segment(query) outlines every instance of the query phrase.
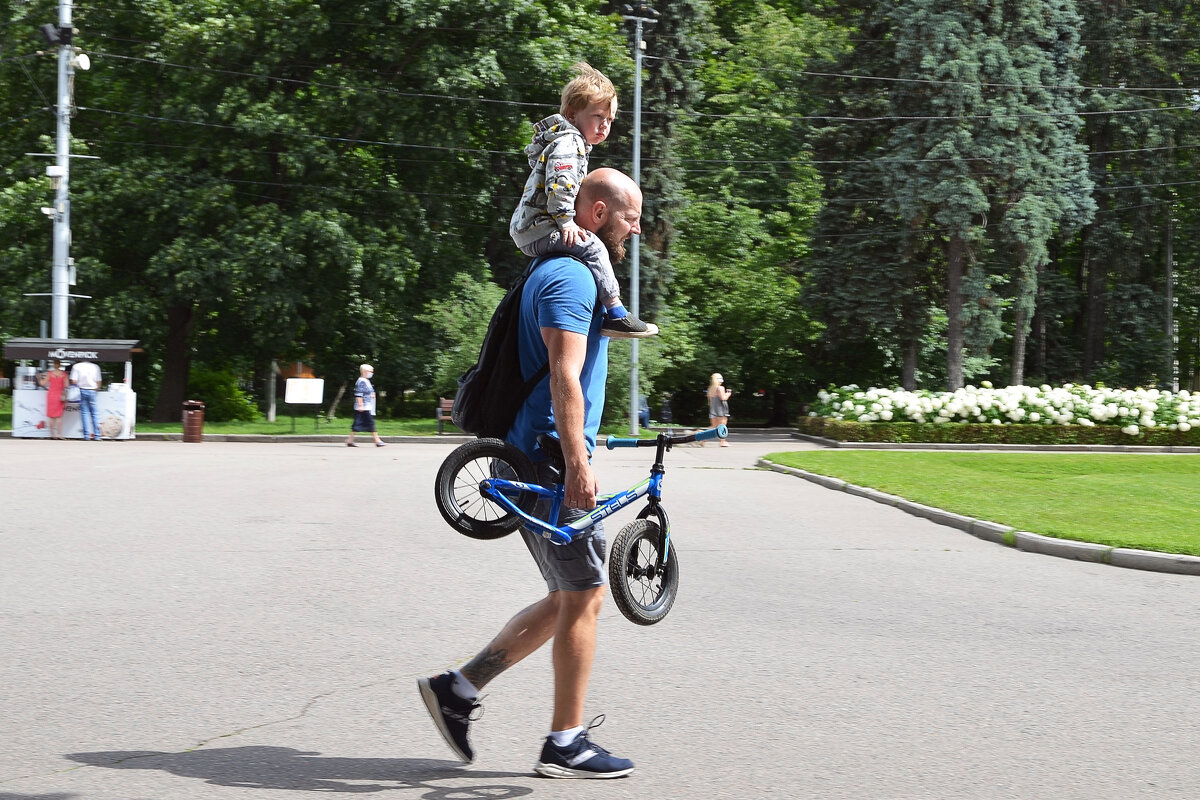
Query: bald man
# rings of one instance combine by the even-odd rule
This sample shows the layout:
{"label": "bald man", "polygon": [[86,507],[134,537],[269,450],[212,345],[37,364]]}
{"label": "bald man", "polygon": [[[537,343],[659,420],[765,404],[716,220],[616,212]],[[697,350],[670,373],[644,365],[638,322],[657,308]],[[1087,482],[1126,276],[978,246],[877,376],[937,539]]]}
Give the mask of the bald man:
{"label": "bald man", "polygon": [[[590,740],[582,719],[595,648],[597,622],[607,585],[604,563],[606,548],[603,526],[598,524],[567,545],[556,545],[534,532],[522,528],[522,535],[547,585],[547,595],[515,615],[482,651],[461,668],[417,681],[427,709],[451,749],[467,764],[475,758],[467,733],[479,704],[479,689],[553,638],[553,717],[535,771],[543,776],[562,778],[613,778],[628,775],[634,768],[632,761],[616,757]],[[566,468],[566,498],[558,525],[578,518],[596,505],[597,483],[590,462],[603,411],[609,339],[600,333],[605,311],[598,301],[596,283],[586,266],[567,256],[552,256],[535,265],[522,294],[520,333],[521,366],[526,380],[549,362],[550,374],[537,385],[520,411],[506,438],[534,460],[544,486],[554,482],[547,459],[537,442],[538,434],[551,434],[559,440]],[[640,231],[642,192],[629,177],[613,169],[598,169],[585,178],[575,202],[575,223],[596,235],[607,247],[614,263],[625,256],[625,242]],[[548,514],[548,504],[534,513]]]}

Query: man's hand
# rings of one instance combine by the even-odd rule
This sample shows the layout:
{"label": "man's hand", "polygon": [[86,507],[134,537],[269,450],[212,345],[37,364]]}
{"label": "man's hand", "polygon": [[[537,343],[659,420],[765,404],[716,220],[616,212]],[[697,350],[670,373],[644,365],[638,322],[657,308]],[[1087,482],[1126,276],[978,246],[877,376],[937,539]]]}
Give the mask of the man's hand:
{"label": "man's hand", "polygon": [[596,508],[596,499],[599,489],[597,480],[589,463],[585,461],[582,465],[573,468],[568,465],[565,478],[565,506],[574,509],[590,510]]}
{"label": "man's hand", "polygon": [[589,233],[570,220],[562,228],[562,238],[563,244],[569,247],[573,247],[581,244],[587,241]]}

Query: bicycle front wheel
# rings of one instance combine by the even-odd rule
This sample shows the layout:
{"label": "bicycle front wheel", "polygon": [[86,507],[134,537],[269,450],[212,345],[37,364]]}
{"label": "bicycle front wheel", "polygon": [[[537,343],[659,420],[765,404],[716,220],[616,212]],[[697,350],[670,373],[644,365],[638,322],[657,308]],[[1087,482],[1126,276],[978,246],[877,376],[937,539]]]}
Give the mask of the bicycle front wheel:
{"label": "bicycle front wheel", "polygon": [[[500,439],[483,438],[469,442],[455,449],[442,463],[435,480],[435,500],[439,511],[448,524],[457,531],[472,538],[487,540],[503,537],[520,526],[522,518],[480,493],[480,482],[492,478],[529,483],[536,483],[535,469],[528,457],[516,447]],[[532,492],[515,492],[509,497],[517,507],[526,512],[531,512],[538,498]]]}
{"label": "bicycle front wheel", "polygon": [[621,613],[630,621],[640,625],[652,625],[666,617],[676,598],[679,575],[678,549],[672,547],[669,560],[664,563],[664,538],[656,520],[640,519],[626,525],[618,534],[612,546],[609,561],[609,578],[612,594]]}

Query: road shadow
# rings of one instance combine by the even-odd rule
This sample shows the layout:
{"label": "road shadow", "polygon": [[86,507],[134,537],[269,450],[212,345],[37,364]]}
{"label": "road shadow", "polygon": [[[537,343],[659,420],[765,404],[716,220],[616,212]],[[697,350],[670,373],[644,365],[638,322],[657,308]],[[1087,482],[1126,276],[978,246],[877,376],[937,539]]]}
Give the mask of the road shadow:
{"label": "road shadow", "polygon": [[[179,753],[148,751],[115,751],[68,754],[67,759],[92,766],[116,769],[158,770],[220,786],[303,791],[366,793],[404,789],[427,790],[418,796],[424,800],[501,800],[525,796],[533,791],[528,787],[485,782],[508,778],[531,778],[529,773],[492,772],[464,770],[457,762],[429,759],[384,759],[321,757],[320,753],[273,746],[245,746],[230,748],[203,749]],[[435,783],[444,780],[469,781],[470,785],[440,786]]]}

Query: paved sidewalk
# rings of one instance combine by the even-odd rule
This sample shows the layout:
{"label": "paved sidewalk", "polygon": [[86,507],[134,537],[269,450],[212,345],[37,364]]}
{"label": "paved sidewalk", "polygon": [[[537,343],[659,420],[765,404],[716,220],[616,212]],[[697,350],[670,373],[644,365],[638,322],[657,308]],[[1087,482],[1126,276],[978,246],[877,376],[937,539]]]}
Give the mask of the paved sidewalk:
{"label": "paved sidewalk", "polygon": [[[1192,797],[1200,780],[1200,701],[1191,690],[1200,661],[1200,599],[1194,578],[1041,557],[992,544],[859,496],[754,467],[765,454],[804,445],[734,436],[732,448],[681,446],[667,455],[666,496],[681,562],[680,598],[666,621],[646,629],[628,623],[610,603],[604,611],[588,715],[608,714],[596,740],[638,763],[634,775],[614,782],[553,782],[531,774],[549,714],[549,653],[539,653],[493,683],[473,736],[480,760],[466,769],[453,761],[418,700],[414,679],[470,657],[510,614],[544,590],[518,539],[478,542],[450,532],[431,501],[433,476],[453,442],[350,449],[336,443],[0,442],[0,480],[6,504],[0,520],[0,739],[0,797],[4,800],[271,800],[324,792],[432,800],[532,797],[617,800],[717,798],[804,798],[808,800],[1114,800]],[[628,485],[646,473],[646,450],[601,451],[595,461],[602,486]],[[617,516],[612,533],[636,515]]]}
{"label": "paved sidewalk", "polygon": [[1129,568],[1189,575],[1200,575],[1200,557],[1110,546],[1041,535],[986,520],[980,520],[918,503],[867,487],[858,486],[839,479],[781,465],[763,457],[758,463],[761,467],[801,478],[834,491],[842,491],[871,500],[964,532],[986,541],[1015,548],[1027,552]]}

